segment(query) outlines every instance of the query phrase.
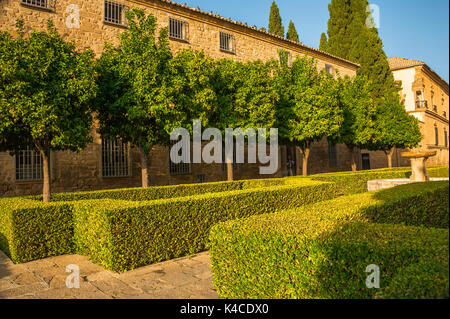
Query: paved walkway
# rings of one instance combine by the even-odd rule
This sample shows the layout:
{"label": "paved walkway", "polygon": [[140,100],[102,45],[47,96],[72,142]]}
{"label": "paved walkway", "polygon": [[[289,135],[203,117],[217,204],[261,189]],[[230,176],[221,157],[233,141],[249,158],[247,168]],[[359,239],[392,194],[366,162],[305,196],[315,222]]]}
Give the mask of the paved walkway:
{"label": "paved walkway", "polygon": [[[109,299],[113,298],[152,299],[212,299],[219,298],[212,285],[209,253],[203,253],[193,256],[165,262],[140,268],[135,270],[120,274],[109,271],[89,261],[86,257],[78,255],[68,255],[48,258],[23,264],[16,265],[0,250],[0,298],[65,299]],[[66,266],[76,264],[80,270],[80,288],[74,288],[70,289],[66,287],[66,277],[71,274],[66,273]]]}

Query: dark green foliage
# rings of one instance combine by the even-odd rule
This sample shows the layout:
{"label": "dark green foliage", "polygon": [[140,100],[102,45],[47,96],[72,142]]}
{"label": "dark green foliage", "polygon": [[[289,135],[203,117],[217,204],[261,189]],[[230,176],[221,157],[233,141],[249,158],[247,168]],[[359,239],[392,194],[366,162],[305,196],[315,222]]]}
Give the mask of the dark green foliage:
{"label": "dark green foliage", "polygon": [[321,36],[320,41],[319,50],[327,52],[328,48],[328,42],[327,37],[325,33],[322,33]]}
{"label": "dark green foliage", "polygon": [[299,36],[295,27],[294,23],[291,21],[290,21],[287,34],[286,37],[287,39],[292,41],[299,42]]}
{"label": "dark green foliage", "polygon": [[280,15],[279,9],[274,0],[273,2],[270,9],[269,21],[268,32],[277,35],[281,37],[284,37],[284,27],[282,24],[282,19]]}
{"label": "dark green foliage", "polygon": [[[448,182],[406,185],[376,193],[353,195],[315,204],[276,214],[254,216],[244,220],[221,223],[212,228],[210,235],[210,248],[214,283],[221,297],[228,298],[393,298],[416,298],[445,297],[448,293],[448,229],[427,228],[431,226],[448,227]],[[381,272],[381,289],[366,289],[365,282],[367,276],[366,267],[371,264],[379,265]],[[423,283],[412,283],[412,289],[406,287],[407,279],[415,281],[417,277]],[[427,227],[403,226],[421,224]],[[394,217],[390,213],[395,206]]]}
{"label": "dark green foliage", "polygon": [[19,22],[19,36],[15,39],[7,32],[0,32],[0,151],[9,151],[13,153],[28,148],[41,152],[43,163],[43,187],[44,201],[48,201],[50,196],[50,185],[49,160],[50,152],[62,150],[80,151],[91,141],[90,130],[92,122],[89,105],[96,94],[97,88],[95,82],[96,76],[94,54],[92,50],[82,51],[77,50],[74,43],[66,42],[57,32],[52,22],[48,20],[47,32],[33,31],[29,37],[24,37],[23,30],[23,23]]}
{"label": "dark green foliage", "polygon": [[350,5],[351,0],[332,0],[328,6],[330,17],[328,21],[328,39],[327,52],[342,58],[348,59],[350,50],[352,45],[352,40],[349,29],[352,19]]}

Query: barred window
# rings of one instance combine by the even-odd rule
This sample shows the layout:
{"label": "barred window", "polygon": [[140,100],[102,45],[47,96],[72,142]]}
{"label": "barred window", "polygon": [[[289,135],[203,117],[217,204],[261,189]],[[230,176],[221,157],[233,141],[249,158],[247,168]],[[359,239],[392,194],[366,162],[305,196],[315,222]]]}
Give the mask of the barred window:
{"label": "barred window", "polygon": [[334,69],[332,65],[326,64],[325,67],[325,72],[332,75],[334,74]]}
{"label": "barred window", "polygon": [[439,144],[439,133],[438,128],[439,127],[435,126],[435,145],[438,146]]}
{"label": "barred window", "polygon": [[40,153],[27,147],[26,149],[22,150],[17,154],[15,156],[15,177],[17,181],[25,181],[42,180],[42,159]]}
{"label": "barred window", "polygon": [[187,22],[180,20],[172,18],[169,18],[169,37],[181,40],[188,41],[189,37],[189,25]]}
{"label": "barred window", "polygon": [[333,167],[337,167],[338,165],[337,149],[337,145],[333,144],[329,142],[328,145],[329,166],[330,168]]}
{"label": "barred window", "polygon": [[130,169],[129,165],[130,149],[128,143],[124,143],[120,140],[116,139],[110,139],[102,138],[102,177],[125,177],[130,176]]}
{"label": "barred window", "polygon": [[[171,175],[183,175],[190,174],[191,172],[191,163],[184,163],[182,162],[177,164],[172,162],[171,158],[170,157],[170,151],[171,147],[169,147],[169,171]],[[171,146],[175,145],[179,141],[171,141]],[[182,153],[178,154],[181,155],[181,154]]]}
{"label": "barred window", "polygon": [[234,53],[235,53],[235,39],[233,35],[227,33],[221,32],[220,33],[220,49],[227,52]]}
{"label": "barred window", "polygon": [[126,13],[126,7],[124,4],[110,1],[105,1],[104,14],[104,20],[105,22],[123,26],[127,26]]}
{"label": "barred window", "polygon": [[52,1],[50,0],[21,0],[21,3],[24,5],[36,7],[41,8],[50,9],[52,4]]}

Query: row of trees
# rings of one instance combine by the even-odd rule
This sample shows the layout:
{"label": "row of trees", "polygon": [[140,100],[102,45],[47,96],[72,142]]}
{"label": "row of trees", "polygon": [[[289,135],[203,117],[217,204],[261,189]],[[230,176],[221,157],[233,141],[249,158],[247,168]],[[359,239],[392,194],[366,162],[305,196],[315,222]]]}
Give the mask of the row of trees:
{"label": "row of trees", "polygon": [[[406,113],[400,101],[386,96],[379,104],[371,97],[370,84],[364,77],[335,79],[325,72],[317,72],[316,62],[308,57],[298,58],[289,66],[287,52],[281,52],[278,60],[241,63],[230,59],[214,60],[200,51],[184,50],[173,56],[169,47],[167,29],[162,29],[156,37],[157,22],[153,15],[146,16],[142,10],[133,9],[128,12],[129,29],[119,35],[120,41],[118,46],[107,45],[100,59],[95,59],[92,51],[77,51],[74,45],[63,40],[50,22],[47,32],[33,32],[28,38],[22,32],[22,24],[18,23],[19,37],[13,38],[8,32],[0,33],[0,151],[16,152],[28,146],[40,152],[43,159],[43,197],[46,202],[50,201],[49,153],[54,150],[81,151],[91,140],[92,113],[100,124],[99,131],[104,137],[119,138],[139,149],[141,155],[142,187],[149,186],[149,172],[150,152],[154,145],[169,145],[171,131],[180,126],[192,131],[193,120],[200,119],[203,126],[220,128],[278,128],[280,142],[297,146],[303,157],[303,174],[307,175],[307,167],[312,143],[327,137],[332,143],[345,143],[351,151],[357,148],[382,149],[389,154],[393,147],[407,147],[416,145],[421,139],[417,121]],[[232,162],[227,163],[228,179],[233,179]]]}
{"label": "row of trees", "polygon": [[[273,1],[270,9],[269,18],[268,32],[285,38],[285,29],[282,23],[282,19],[280,14],[279,9],[275,1]],[[287,33],[286,34],[286,38],[292,41],[299,42],[299,36],[294,23],[292,20],[290,20]]]}

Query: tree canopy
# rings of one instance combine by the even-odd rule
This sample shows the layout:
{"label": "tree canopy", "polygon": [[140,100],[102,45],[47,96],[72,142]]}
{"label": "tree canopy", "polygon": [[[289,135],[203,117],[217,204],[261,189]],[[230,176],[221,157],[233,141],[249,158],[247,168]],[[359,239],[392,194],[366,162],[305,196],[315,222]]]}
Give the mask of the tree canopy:
{"label": "tree canopy", "polygon": [[325,53],[328,49],[328,44],[327,37],[325,33],[322,33],[321,35],[319,48],[321,51],[325,51]]}
{"label": "tree canopy", "polygon": [[170,63],[172,56],[168,41],[168,29],[164,28],[160,30],[158,40],[155,35],[157,25],[155,16],[150,14],[146,16],[142,10],[134,9],[127,12],[127,17],[129,28],[119,35],[120,44],[115,47],[108,45],[99,60],[99,71],[101,75],[99,79],[99,98],[95,105],[100,125],[100,132],[104,137],[119,138],[124,142],[128,142],[139,149],[141,154],[142,186],[147,187],[149,183],[148,170],[148,162],[151,149],[156,144],[167,145],[170,140],[170,133],[177,123],[173,121],[171,98],[173,91],[170,81]]}
{"label": "tree canopy", "polygon": [[49,202],[51,186],[50,173],[50,152],[63,150],[80,151],[92,140],[90,133],[92,122],[89,105],[95,96],[97,91],[95,80],[96,76],[94,54],[91,50],[81,51],[77,50],[72,42],[67,42],[57,33],[52,21],[48,21],[47,32],[33,31],[29,37],[25,37],[23,31],[23,24],[20,20],[18,24],[19,36],[14,40],[8,32],[0,32],[0,151],[8,151],[15,153],[28,147],[41,153],[43,165],[43,202]]}

